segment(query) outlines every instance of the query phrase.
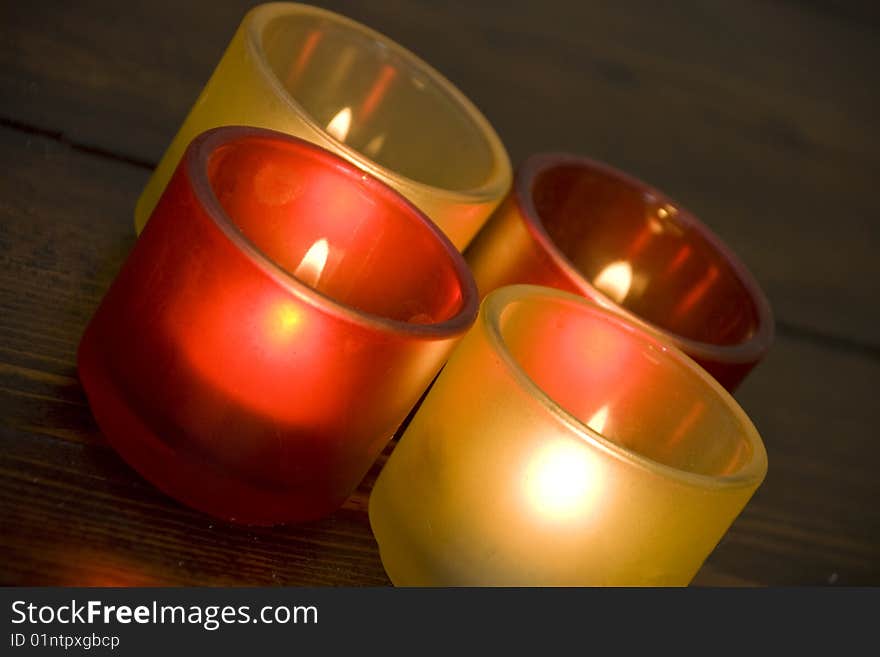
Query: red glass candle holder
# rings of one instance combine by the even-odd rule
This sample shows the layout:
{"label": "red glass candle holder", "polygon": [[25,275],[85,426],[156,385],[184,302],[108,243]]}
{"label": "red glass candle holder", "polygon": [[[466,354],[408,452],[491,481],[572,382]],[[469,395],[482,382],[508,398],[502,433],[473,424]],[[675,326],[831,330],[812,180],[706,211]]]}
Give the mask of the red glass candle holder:
{"label": "red glass candle holder", "polygon": [[518,171],[511,192],[465,253],[482,296],[501,286],[516,283],[544,285],[578,293],[622,315],[635,324],[660,334],[702,365],[728,390],[733,391],[765,354],[773,340],[774,324],[771,307],[753,276],[729,248],[692,214],[657,189],[609,166],[583,157],[563,154],[540,154],[528,158]]}
{"label": "red glass candle holder", "polygon": [[221,518],[255,525],[313,519],[334,510],[347,498],[442,365],[455,342],[475,320],[478,303],[476,287],[461,255],[435,225],[399,194],[346,161],[308,142],[267,130],[236,127],[208,131],[192,142],[141,236],[85,331],[78,352],[80,377],[96,419],[113,447],[143,476],[180,501]]}

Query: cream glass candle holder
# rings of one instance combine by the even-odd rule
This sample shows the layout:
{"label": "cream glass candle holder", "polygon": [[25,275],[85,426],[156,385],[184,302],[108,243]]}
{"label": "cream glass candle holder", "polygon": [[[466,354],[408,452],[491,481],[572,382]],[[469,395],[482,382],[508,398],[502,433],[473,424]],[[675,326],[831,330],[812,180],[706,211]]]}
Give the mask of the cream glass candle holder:
{"label": "cream glass candle holder", "polygon": [[441,74],[410,52],[379,33],[335,13],[302,4],[272,3],[256,6],[245,17],[214,72],[156,169],[136,205],[135,220],[137,231],[141,232],[190,141],[200,132],[217,126],[239,124],[270,128],[311,141],[343,157],[400,192],[438,224],[460,251],[465,247],[508,190],[512,176],[509,159],[499,137],[479,110]]}
{"label": "cream glass candle holder", "polygon": [[476,324],[458,345],[379,476],[371,495],[369,515],[387,573],[396,585],[686,585],[763,480],[768,462],[759,433],[736,402],[710,375],[668,342],[573,294],[542,287],[519,285],[499,289],[485,299]]}

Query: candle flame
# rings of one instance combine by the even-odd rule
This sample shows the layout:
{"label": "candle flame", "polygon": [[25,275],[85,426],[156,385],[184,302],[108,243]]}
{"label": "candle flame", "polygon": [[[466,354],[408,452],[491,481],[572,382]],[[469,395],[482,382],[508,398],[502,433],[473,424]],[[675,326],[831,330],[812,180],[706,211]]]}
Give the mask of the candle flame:
{"label": "candle flame", "polygon": [[625,261],[615,261],[606,266],[593,281],[593,285],[617,303],[621,303],[625,299],[629,292],[632,284],[632,269],[630,264]]}
{"label": "candle flame", "polygon": [[692,254],[692,249],[690,245],[684,243],[677,251],[667,268],[665,274],[668,275],[674,273],[682,267],[689,259]]}
{"label": "candle flame", "polygon": [[294,272],[294,276],[304,283],[312,287],[317,287],[327,262],[329,254],[329,246],[326,238],[321,238],[312,244],[297,267]]}
{"label": "candle flame", "polygon": [[608,405],[606,404],[596,411],[588,421],[587,424],[591,429],[597,433],[602,434],[605,428],[607,422],[609,411]]}
{"label": "candle flame", "polygon": [[526,495],[532,506],[543,516],[549,519],[558,520],[581,514],[588,510],[598,489],[596,468],[589,454],[582,445],[563,442],[551,445],[540,450],[529,466],[526,476]]}
{"label": "candle flame", "polygon": [[289,90],[293,90],[295,84],[300,80],[320,41],[323,35],[319,30],[312,30],[306,38],[302,49],[299,55],[293,62],[288,74],[286,81],[286,85]]}
{"label": "candle flame", "polygon": [[384,98],[390,86],[397,74],[397,69],[385,63],[382,68],[362,106],[360,115],[363,122],[366,122]]}
{"label": "candle flame", "polygon": [[385,138],[386,136],[384,132],[372,138],[367,144],[364,150],[365,154],[370,157],[374,157],[377,155],[384,145]]}
{"label": "candle flame", "polygon": [[337,140],[344,142],[347,136],[351,126],[352,116],[352,112],[350,107],[345,107],[334,116],[326,126],[326,131]]}

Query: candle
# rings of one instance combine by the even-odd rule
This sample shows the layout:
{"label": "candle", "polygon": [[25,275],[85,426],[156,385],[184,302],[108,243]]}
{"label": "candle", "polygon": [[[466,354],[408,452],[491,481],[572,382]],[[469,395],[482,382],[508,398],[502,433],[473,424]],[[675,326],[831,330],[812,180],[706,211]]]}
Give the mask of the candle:
{"label": "candle", "polygon": [[309,6],[287,3],[260,5],[248,12],[215,70],[145,188],[136,207],[136,225],[140,233],[190,140],[204,130],[223,125],[243,124],[271,128],[312,141],[342,156],[397,190],[434,220],[460,250],[464,248],[508,190],[512,174],[506,151],[493,128],[475,106],[445,78],[422,60],[381,34],[335,13]]}
{"label": "candle", "polygon": [[456,348],[380,474],[370,497],[369,515],[385,569],[395,585],[686,585],[763,479],[768,464],[761,438],[739,405],[710,375],[666,341],[581,297],[550,288],[518,285],[499,289],[485,298],[475,325]]}
{"label": "candle", "polygon": [[450,349],[476,317],[477,291],[461,255],[433,223],[396,192],[335,155],[301,140],[264,129],[234,127],[212,130],[197,138],[187,151],[147,226],[87,328],[78,351],[79,374],[95,417],[112,446],[146,478],[183,503],[225,519],[255,524],[308,520],[326,514],[344,502],[440,368]]}
{"label": "candle", "polygon": [[701,364],[732,392],[765,354],[772,341],[774,324],[770,305],[754,278],[729,248],[691,213],[656,189],[606,165],[581,157],[558,154],[533,155],[519,168],[512,191],[465,254],[482,295],[504,284],[519,283],[546,285],[581,294],[599,304],[612,309],[642,327],[658,332]]}

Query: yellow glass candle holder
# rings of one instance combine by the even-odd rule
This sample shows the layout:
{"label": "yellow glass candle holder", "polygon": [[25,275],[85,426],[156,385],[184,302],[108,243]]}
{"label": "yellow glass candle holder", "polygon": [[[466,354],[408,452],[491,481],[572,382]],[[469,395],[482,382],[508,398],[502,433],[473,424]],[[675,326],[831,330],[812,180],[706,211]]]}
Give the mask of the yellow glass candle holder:
{"label": "yellow glass candle holder", "polygon": [[466,246],[511,186],[512,172],[508,156],[496,132],[476,107],[441,74],[410,52],[379,33],[335,13],[302,4],[272,3],[256,6],[245,17],[214,72],[149,181],[135,208],[135,224],[140,234],[190,141],[202,131],[224,125],[249,125],[274,129],[311,141],[350,161],[398,191],[429,216],[460,250]]}
{"label": "yellow glass candle holder", "polygon": [[542,287],[520,285],[501,288],[485,298],[477,322],[452,355],[379,476],[370,498],[369,515],[386,571],[395,585],[686,585],[763,480],[767,468],[766,452],[758,432],[734,399],[709,374],[668,342],[573,294]]}

